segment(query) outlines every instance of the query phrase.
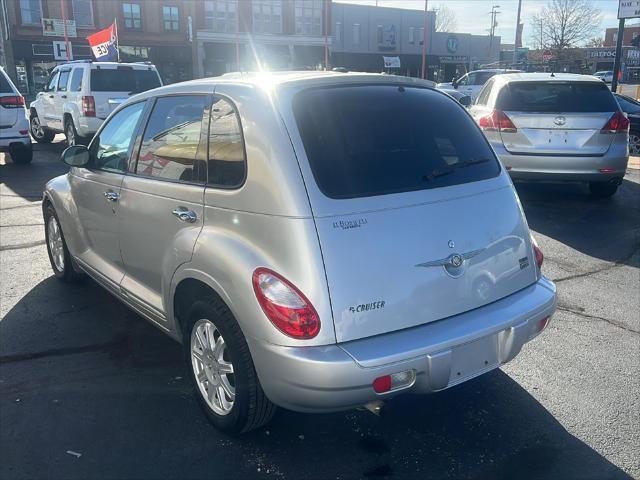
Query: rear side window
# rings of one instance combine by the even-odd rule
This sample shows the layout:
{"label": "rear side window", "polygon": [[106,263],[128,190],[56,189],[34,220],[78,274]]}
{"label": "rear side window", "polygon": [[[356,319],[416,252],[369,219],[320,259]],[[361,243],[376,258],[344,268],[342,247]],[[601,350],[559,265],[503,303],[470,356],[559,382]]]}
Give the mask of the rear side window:
{"label": "rear side window", "polygon": [[620,109],[608,87],[602,82],[513,82],[508,84],[500,91],[496,105],[498,109],[505,111],[534,112],[560,112],[565,113],[578,112],[613,112]]}
{"label": "rear side window", "polygon": [[491,77],[482,89],[477,99],[476,104],[481,105],[486,105],[494,83],[495,83],[495,79]]}
{"label": "rear side window", "polygon": [[139,70],[126,66],[122,66],[115,69],[92,69],[90,82],[91,90],[98,92],[104,91],[125,92],[133,94],[143,92],[161,86],[158,74],[152,70]]}
{"label": "rear side window", "polygon": [[209,136],[208,179],[209,185],[225,188],[232,188],[241,185],[245,176],[245,152],[240,122],[238,115],[233,106],[226,99],[216,98],[212,106]]}
{"label": "rear side window", "polygon": [[11,85],[5,76],[4,72],[0,72],[0,94],[14,93],[13,89],[12,89]]}
{"label": "rear side window", "polygon": [[67,89],[67,85],[69,78],[70,74],[70,70],[65,70],[60,72],[57,91],[66,91]]}
{"label": "rear side window", "polygon": [[[161,179],[194,183],[200,183],[200,176],[196,168],[197,164],[196,159],[205,161],[206,155],[206,143],[200,141],[203,128],[202,122],[205,108],[211,98],[203,95],[180,96],[162,97],[157,99],[145,130],[136,168],[137,174]],[[206,133],[206,124],[203,131]]]}
{"label": "rear side window", "polygon": [[436,188],[487,179],[498,175],[500,167],[486,140],[463,108],[445,94],[429,89],[391,85],[319,88],[303,91],[295,97],[293,107],[297,124],[316,183],[322,192],[329,197],[339,199],[379,195]]}
{"label": "rear side window", "polygon": [[76,92],[81,91],[82,83],[83,69],[77,68],[73,70],[71,78],[71,82],[69,88],[69,92]]}

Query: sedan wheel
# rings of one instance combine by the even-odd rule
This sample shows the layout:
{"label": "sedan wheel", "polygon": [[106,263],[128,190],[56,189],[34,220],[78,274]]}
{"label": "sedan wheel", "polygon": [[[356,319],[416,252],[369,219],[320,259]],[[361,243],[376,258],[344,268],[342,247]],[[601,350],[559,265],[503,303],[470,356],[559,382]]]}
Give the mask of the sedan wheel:
{"label": "sedan wheel", "polygon": [[65,264],[64,246],[60,227],[55,216],[50,216],[47,224],[48,242],[48,246],[54,266],[59,272],[64,272]]}
{"label": "sedan wheel", "polygon": [[203,398],[211,409],[219,415],[223,416],[229,414],[234,406],[235,398],[235,385],[234,368],[228,356],[226,343],[221,333],[212,322],[206,319],[200,319],[194,325],[191,337],[191,360],[198,387]]}
{"label": "sedan wheel", "polygon": [[637,132],[630,132],[629,137],[629,152],[631,156],[640,156],[640,134]]}

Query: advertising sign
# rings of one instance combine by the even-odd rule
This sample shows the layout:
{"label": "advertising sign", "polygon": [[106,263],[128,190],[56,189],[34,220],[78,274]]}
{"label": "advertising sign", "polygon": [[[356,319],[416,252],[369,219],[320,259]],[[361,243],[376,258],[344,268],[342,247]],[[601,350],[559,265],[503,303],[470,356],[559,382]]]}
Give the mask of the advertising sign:
{"label": "advertising sign", "polygon": [[[56,19],[42,18],[43,36],[55,36],[64,37],[65,34],[64,29],[64,21],[60,19]],[[74,20],[67,20],[67,37],[77,37],[76,25]]]}

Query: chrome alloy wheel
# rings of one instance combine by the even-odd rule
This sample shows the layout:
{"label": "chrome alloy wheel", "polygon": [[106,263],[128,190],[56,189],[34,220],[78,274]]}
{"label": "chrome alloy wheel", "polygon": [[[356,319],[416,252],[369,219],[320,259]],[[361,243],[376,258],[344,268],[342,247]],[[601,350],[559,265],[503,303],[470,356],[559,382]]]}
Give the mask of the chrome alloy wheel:
{"label": "chrome alloy wheel", "polygon": [[640,154],[640,135],[634,132],[633,132],[629,134],[629,147],[630,155],[635,156],[639,156]]}
{"label": "chrome alloy wheel", "polygon": [[223,416],[229,414],[233,407],[235,399],[235,385],[234,368],[228,357],[225,341],[220,332],[210,320],[200,319],[194,325],[191,335],[191,357],[192,365],[197,384],[201,394],[210,408],[217,414]]}
{"label": "chrome alloy wheel", "polygon": [[54,265],[59,272],[64,272],[65,265],[64,252],[64,247],[62,235],[57,219],[53,215],[49,218],[47,226],[48,240],[48,245]]}
{"label": "chrome alloy wheel", "polygon": [[71,123],[72,122],[68,122],[66,128],[65,137],[66,135],[67,142],[67,146],[72,146],[76,145],[76,140],[75,135],[74,128]]}
{"label": "chrome alloy wheel", "polygon": [[41,124],[38,117],[36,116],[31,118],[31,132],[34,137],[38,139],[44,138],[45,134],[44,129]]}

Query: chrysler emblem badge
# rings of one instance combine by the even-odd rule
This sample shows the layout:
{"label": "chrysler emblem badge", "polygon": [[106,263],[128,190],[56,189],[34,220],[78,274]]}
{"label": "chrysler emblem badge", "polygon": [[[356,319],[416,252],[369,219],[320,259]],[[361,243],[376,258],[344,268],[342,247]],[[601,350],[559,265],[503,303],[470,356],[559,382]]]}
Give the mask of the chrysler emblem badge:
{"label": "chrysler emblem badge", "polygon": [[464,260],[462,256],[458,254],[455,254],[450,257],[450,263],[453,267],[457,268],[461,266],[463,264]]}
{"label": "chrysler emblem badge", "polygon": [[449,248],[453,249],[454,247],[455,249],[455,245],[453,241],[451,240],[449,240],[448,243]]}
{"label": "chrysler emblem badge", "polygon": [[566,124],[566,117],[562,116],[556,116],[554,119],[554,124],[560,126],[562,126]]}

